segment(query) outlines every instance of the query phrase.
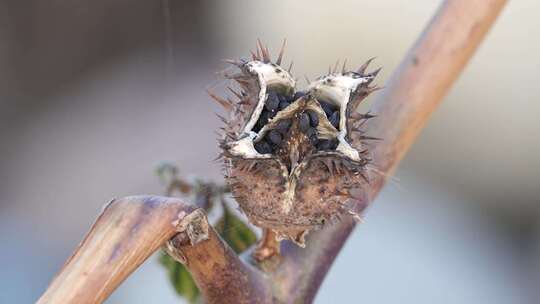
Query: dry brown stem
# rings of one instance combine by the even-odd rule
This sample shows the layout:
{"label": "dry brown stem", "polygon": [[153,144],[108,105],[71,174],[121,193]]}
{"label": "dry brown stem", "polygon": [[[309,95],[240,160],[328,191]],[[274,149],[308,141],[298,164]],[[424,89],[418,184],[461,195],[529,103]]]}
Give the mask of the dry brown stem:
{"label": "dry brown stem", "polygon": [[270,229],[263,229],[263,234],[261,239],[257,245],[253,255],[255,259],[259,262],[267,260],[273,258],[271,257],[279,256],[280,252],[280,243],[277,239],[276,233]]}
{"label": "dry brown stem", "polygon": [[[259,298],[267,297],[267,293],[262,287],[261,278],[256,271],[243,264],[208,224],[206,217],[202,211],[177,199],[153,196],[134,196],[113,201],[106,206],[85,238],[51,283],[37,303],[101,303],[117,288],[119,284],[153,253],[171,239],[178,244],[187,266],[200,286],[207,284],[202,289],[203,294],[217,303],[219,295],[226,301],[228,296],[234,297],[235,303],[257,303]],[[206,227],[206,238],[197,233],[200,227]],[[178,214],[190,221],[179,221]],[[183,227],[182,232],[178,233],[179,225]],[[178,226],[172,224],[178,222]],[[182,241],[183,237],[187,242]]]}
{"label": "dry brown stem", "polygon": [[260,271],[242,262],[231,248],[224,243],[213,229],[209,226],[207,218],[202,209],[199,209],[179,220],[177,227],[180,233],[167,243],[166,250],[169,254],[187,267],[192,275],[205,299],[210,303],[268,303],[271,298],[269,286]]}

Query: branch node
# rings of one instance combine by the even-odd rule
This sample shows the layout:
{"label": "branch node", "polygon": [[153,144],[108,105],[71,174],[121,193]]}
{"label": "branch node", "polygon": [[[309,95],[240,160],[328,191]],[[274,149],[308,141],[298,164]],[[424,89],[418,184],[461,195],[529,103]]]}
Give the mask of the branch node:
{"label": "branch node", "polygon": [[196,209],[191,213],[186,215],[184,211],[178,214],[178,220],[172,223],[174,224],[176,222],[176,230],[181,234],[185,234],[191,245],[193,246],[201,242],[209,239],[209,224],[207,218],[203,209]]}
{"label": "branch node", "polygon": [[209,223],[203,209],[197,209],[187,215],[185,211],[180,211],[177,216],[177,218],[172,223],[178,233],[174,237],[167,241],[164,247],[165,252],[182,264],[187,265],[188,261],[186,255],[182,252],[181,248],[188,245],[193,246],[209,239]]}

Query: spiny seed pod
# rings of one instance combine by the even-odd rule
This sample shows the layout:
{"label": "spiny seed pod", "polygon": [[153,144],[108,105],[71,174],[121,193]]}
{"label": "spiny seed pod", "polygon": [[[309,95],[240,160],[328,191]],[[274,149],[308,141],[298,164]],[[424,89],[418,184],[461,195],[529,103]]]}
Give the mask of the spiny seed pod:
{"label": "spiny seed pod", "polygon": [[221,117],[225,124],[220,144],[224,161],[227,181],[241,209],[252,223],[260,227],[273,230],[280,239],[288,239],[303,247],[306,233],[338,219],[343,215],[355,216],[354,202],[365,201],[367,178],[366,166],[369,161],[369,154],[362,144],[365,138],[358,125],[374,116],[357,114],[356,109],[365,96],[378,88],[369,85],[379,70],[365,75],[366,68],[371,60],[354,72],[337,72],[335,68],[326,75],[309,84],[306,92],[296,91],[295,81],[288,71],[280,66],[283,54],[283,46],[276,62],[272,62],[267,48],[258,41],[256,53],[252,53],[251,60],[229,60],[228,62],[238,67],[238,72],[227,77],[236,81],[242,92],[231,90],[238,100],[224,99],[211,94],[230,114],[227,118]]}

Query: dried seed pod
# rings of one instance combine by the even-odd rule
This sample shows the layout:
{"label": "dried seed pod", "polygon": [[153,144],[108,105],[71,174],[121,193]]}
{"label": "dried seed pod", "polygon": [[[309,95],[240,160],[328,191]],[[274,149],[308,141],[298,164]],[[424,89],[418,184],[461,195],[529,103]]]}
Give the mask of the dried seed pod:
{"label": "dried seed pod", "polygon": [[354,114],[359,102],[373,90],[369,85],[374,76],[360,72],[333,73],[320,78],[310,84],[306,92],[295,91],[295,82],[291,74],[276,63],[272,63],[267,49],[258,44],[256,53],[252,53],[252,60],[228,61],[239,67],[239,73],[228,76],[237,81],[242,91],[236,95],[240,100],[236,102],[213,96],[229,113],[221,143],[227,179],[233,194],[242,210],[254,225],[274,230],[279,239],[288,239],[303,247],[305,234],[343,216],[356,215],[353,203],[366,202],[365,194],[367,157],[365,152],[360,153],[358,149],[361,143],[351,136],[359,114]]}
{"label": "dried seed pod", "polygon": [[358,151],[362,151],[361,142],[362,136],[358,137],[351,136],[354,132],[359,131],[354,122],[366,120],[372,117],[362,115],[358,115],[356,111],[361,101],[371,93],[379,89],[377,86],[369,86],[381,69],[380,68],[371,73],[365,74],[364,73],[372,58],[365,63],[355,72],[351,71],[338,73],[330,73],[309,84],[309,93],[315,98],[320,101],[321,106],[331,124],[339,130],[339,134],[337,138],[339,142],[337,150],[352,159],[358,161],[361,157]]}

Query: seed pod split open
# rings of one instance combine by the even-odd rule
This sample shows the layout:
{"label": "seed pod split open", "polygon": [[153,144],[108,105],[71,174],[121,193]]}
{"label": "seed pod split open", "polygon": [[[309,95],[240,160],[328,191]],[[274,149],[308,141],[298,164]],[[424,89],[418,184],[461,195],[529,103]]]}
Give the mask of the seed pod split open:
{"label": "seed pod split open", "polygon": [[366,205],[366,188],[368,180],[366,166],[369,161],[369,153],[362,145],[362,141],[369,138],[364,136],[359,125],[373,116],[356,113],[356,109],[361,101],[378,87],[370,86],[377,72],[365,74],[368,62],[357,71],[332,72],[310,83],[305,92],[296,90],[295,81],[288,71],[279,66],[283,55],[283,48],[276,63],[271,62],[269,51],[259,43],[256,52],[252,54],[252,60],[234,60],[228,61],[238,67],[238,72],[227,76],[238,83],[241,91],[233,93],[238,100],[225,99],[212,95],[228,112],[220,142],[228,182],[240,208],[254,225],[274,230],[278,238],[291,240],[304,247],[304,236],[311,230],[319,228],[344,216],[356,215],[355,211],[359,203]]}

